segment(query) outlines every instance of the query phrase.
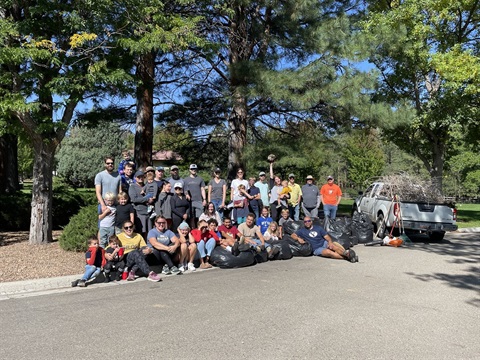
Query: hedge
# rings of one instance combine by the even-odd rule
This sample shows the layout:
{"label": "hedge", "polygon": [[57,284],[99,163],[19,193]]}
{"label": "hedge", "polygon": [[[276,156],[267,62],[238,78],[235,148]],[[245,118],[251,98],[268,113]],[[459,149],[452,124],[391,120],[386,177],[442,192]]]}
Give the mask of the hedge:
{"label": "hedge", "polygon": [[87,241],[90,236],[98,234],[98,204],[83,207],[77,214],[72,217],[59,238],[59,244],[62,249],[69,251],[87,251]]}

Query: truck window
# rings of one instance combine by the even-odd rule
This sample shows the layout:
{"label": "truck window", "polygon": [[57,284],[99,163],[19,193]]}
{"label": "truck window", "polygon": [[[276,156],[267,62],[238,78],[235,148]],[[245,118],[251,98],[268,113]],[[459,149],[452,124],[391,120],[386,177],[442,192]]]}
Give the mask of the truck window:
{"label": "truck window", "polygon": [[382,186],[381,184],[375,184],[371,193],[370,196],[372,199],[377,193],[378,195],[378,193]]}
{"label": "truck window", "polygon": [[371,185],[366,189],[364,193],[364,197],[370,197],[372,189],[373,189],[374,185],[373,184]]}

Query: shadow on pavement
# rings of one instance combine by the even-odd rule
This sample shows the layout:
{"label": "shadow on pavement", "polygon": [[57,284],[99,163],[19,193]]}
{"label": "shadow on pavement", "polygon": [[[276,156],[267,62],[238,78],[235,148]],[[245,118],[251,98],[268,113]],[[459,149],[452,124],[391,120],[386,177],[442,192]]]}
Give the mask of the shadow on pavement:
{"label": "shadow on pavement", "polygon": [[447,236],[449,237],[440,242],[429,243],[426,239],[428,238],[421,236],[409,236],[413,243],[409,248],[414,251],[422,251],[444,256],[448,256],[447,262],[454,264],[465,265],[464,269],[460,269],[460,273],[444,273],[438,272],[430,274],[417,274],[409,272],[408,274],[421,281],[440,281],[452,287],[465,290],[473,291],[475,295],[471,300],[466,301],[467,304],[480,308],[480,234],[470,233],[458,234],[454,233]]}

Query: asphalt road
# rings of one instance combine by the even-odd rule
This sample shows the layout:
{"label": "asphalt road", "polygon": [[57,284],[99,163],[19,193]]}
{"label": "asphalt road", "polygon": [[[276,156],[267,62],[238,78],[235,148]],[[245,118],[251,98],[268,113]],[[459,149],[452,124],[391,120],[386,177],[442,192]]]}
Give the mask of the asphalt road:
{"label": "asphalt road", "polygon": [[408,247],[400,248],[355,246],[361,261],[357,264],[313,257],[266,263],[243,269],[229,270],[217,269],[167,278],[158,284],[146,281],[75,289],[38,296],[0,301],[0,320],[2,332],[0,339],[0,358],[6,359],[217,359],[480,359],[480,234],[449,234],[442,243],[426,244],[419,241]]}

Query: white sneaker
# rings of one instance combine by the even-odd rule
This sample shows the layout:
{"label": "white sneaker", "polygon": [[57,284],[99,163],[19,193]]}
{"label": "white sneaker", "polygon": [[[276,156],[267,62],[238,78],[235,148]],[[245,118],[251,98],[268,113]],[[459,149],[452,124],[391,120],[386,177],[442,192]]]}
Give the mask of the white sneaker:
{"label": "white sneaker", "polygon": [[178,269],[181,273],[185,272],[185,267],[184,269],[183,263]]}
{"label": "white sneaker", "polygon": [[191,271],[195,271],[196,269],[193,263],[188,263],[188,270]]}

